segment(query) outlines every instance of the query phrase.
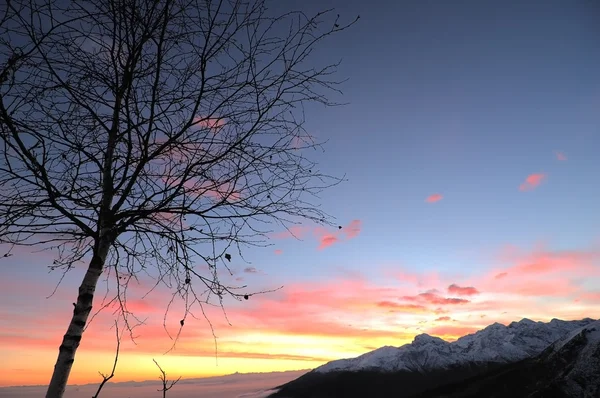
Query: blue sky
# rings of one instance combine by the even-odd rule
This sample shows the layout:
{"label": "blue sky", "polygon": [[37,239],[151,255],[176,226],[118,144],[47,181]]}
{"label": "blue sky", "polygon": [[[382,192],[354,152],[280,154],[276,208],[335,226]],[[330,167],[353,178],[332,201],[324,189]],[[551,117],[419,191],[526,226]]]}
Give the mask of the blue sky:
{"label": "blue sky", "polygon": [[[318,6],[339,8],[343,19],[361,15],[359,23],[323,50],[323,59],[343,58],[340,74],[350,80],[343,85],[347,107],[313,109],[308,120],[308,130],[330,142],[321,161],[322,168],[338,175],[345,173],[349,181],[324,194],[324,205],[341,220],[360,219],[364,225],[359,240],[340,248],[340,263],[348,264],[347,257],[373,261],[401,259],[414,267],[445,266],[477,266],[459,254],[474,247],[492,247],[509,243],[528,246],[543,238],[560,247],[585,245],[597,238],[600,218],[596,205],[600,190],[598,179],[600,171],[600,31],[595,22],[600,14],[599,6],[591,2],[538,1],[526,2],[458,1],[341,2],[330,1]],[[533,192],[519,192],[519,185],[532,173],[545,173],[548,178]],[[316,254],[312,272],[320,273],[324,267],[323,253]],[[426,197],[438,191],[445,199],[435,204],[423,203]],[[556,151],[566,154],[568,161],[557,161]]]}

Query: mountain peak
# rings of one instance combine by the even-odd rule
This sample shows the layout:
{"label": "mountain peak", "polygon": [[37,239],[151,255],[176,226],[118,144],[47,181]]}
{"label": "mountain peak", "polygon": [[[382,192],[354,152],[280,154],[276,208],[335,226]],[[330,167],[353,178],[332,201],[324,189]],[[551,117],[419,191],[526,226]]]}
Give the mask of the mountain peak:
{"label": "mountain peak", "polygon": [[531,325],[534,324],[538,323],[528,318],[523,318],[517,323],[524,324],[529,324]]}
{"label": "mountain peak", "polygon": [[407,371],[425,372],[436,369],[445,369],[470,363],[507,363],[517,361],[538,355],[557,340],[565,337],[575,330],[594,322],[590,319],[575,321],[553,320],[547,323],[534,321],[524,318],[507,326],[495,323],[473,334],[464,336],[451,343],[425,333],[415,336],[413,342],[399,347],[386,346],[352,359],[342,359],[330,362],[314,370],[318,373],[323,373],[335,371],[351,371],[372,370],[384,372]]}
{"label": "mountain peak", "polygon": [[421,346],[429,344],[447,344],[449,343],[440,338],[423,333],[416,336],[414,338],[412,345],[419,346]]}
{"label": "mountain peak", "polygon": [[450,398],[478,398],[484,396],[492,396],[500,398],[520,396],[587,397],[600,397],[600,322],[588,318],[577,321],[552,320],[548,322],[536,322],[526,318],[507,326],[495,323],[473,334],[464,336],[451,343],[427,334],[416,335],[412,343],[398,347],[386,346],[351,359],[342,359],[328,363],[283,386],[272,397],[296,398],[313,396],[336,398],[405,396],[427,398],[444,396]]}

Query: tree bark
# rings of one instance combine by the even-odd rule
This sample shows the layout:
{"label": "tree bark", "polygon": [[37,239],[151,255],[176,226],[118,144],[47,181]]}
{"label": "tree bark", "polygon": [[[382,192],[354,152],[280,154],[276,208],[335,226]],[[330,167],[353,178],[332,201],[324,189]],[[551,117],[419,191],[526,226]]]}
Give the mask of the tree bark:
{"label": "tree bark", "polygon": [[79,288],[79,292],[71,320],[59,350],[58,356],[50,383],[46,394],[46,398],[62,398],[66,387],[67,383],[75,358],[76,351],[80,343],[85,325],[91,312],[96,285],[102,272],[111,243],[106,238],[101,238],[95,249],[86,273]]}

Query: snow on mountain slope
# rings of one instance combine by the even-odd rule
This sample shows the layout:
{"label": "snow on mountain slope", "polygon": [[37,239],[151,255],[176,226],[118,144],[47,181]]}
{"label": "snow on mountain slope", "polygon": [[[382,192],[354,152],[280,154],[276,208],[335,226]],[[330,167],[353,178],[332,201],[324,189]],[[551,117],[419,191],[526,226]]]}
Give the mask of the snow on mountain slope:
{"label": "snow on mountain slope", "polygon": [[473,334],[462,337],[452,343],[424,334],[416,336],[413,342],[399,347],[386,346],[355,358],[332,361],[315,369],[316,372],[374,370],[385,372],[391,372],[404,370],[422,372],[470,363],[497,362],[512,362],[538,355],[554,342],[596,321],[589,318],[577,321],[565,321],[554,319],[547,323],[535,322],[525,318],[518,322],[513,322],[507,326],[495,323]]}
{"label": "snow on mountain slope", "polygon": [[595,321],[570,333],[565,337],[551,345],[541,356],[544,364],[553,371],[553,379],[568,396],[579,397],[597,397],[600,393],[600,321]]}

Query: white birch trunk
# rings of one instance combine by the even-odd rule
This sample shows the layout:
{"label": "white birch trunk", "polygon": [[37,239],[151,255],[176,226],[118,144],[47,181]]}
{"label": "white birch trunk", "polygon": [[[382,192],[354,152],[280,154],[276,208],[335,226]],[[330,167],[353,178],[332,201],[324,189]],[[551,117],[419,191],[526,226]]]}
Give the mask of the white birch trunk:
{"label": "white birch trunk", "polygon": [[80,286],[77,300],[70,323],[62,342],[49,386],[46,394],[46,398],[62,398],[66,387],[67,383],[75,358],[76,351],[80,343],[85,325],[91,312],[96,285],[103,270],[105,261],[111,244],[105,239],[101,239],[99,243]]}

